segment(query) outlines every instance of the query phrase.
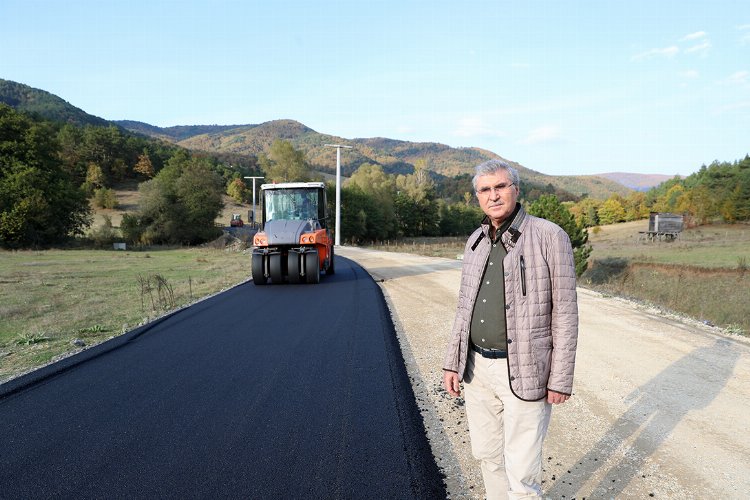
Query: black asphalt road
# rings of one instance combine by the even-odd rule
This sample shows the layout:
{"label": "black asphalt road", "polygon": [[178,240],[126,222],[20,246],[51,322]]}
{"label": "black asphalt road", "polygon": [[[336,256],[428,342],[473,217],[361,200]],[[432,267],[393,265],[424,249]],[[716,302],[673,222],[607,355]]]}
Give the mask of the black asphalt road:
{"label": "black asphalt road", "polygon": [[0,386],[0,499],[54,498],[362,498],[389,499],[446,497],[442,479],[432,456],[403,363],[395,332],[381,291],[368,274],[352,261],[336,256],[336,275],[321,277],[320,285],[255,285],[247,283],[66,360]]}

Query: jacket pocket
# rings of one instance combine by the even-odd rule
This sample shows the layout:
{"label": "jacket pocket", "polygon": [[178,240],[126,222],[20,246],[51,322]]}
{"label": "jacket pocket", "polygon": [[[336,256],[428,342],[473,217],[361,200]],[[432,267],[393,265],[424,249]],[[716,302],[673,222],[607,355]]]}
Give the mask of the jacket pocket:
{"label": "jacket pocket", "polygon": [[521,255],[520,258],[520,270],[521,278],[522,296],[526,296],[527,293],[526,288],[526,268],[525,261],[523,255]]}

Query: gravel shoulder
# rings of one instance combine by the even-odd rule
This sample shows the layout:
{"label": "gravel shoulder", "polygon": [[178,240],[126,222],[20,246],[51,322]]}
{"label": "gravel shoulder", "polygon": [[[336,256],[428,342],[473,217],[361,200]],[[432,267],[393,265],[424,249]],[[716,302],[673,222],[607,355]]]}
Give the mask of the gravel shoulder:
{"label": "gravel shoulder", "polygon": [[[745,499],[750,493],[750,418],[745,411],[750,405],[750,343],[745,338],[726,335],[716,329],[627,301],[579,288],[580,333],[574,395],[566,404],[555,407],[545,447],[544,487],[547,498],[712,498]],[[471,455],[462,398],[452,399],[442,388],[442,360],[457,301],[461,261],[347,247],[340,247],[336,252],[361,264],[380,284],[390,308],[412,384],[438,466],[445,475],[450,498],[483,498],[484,491],[477,462]]]}

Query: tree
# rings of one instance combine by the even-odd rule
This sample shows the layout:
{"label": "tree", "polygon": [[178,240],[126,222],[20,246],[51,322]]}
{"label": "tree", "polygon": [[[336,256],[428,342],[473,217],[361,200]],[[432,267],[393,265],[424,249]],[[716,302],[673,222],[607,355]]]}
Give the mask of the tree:
{"label": "tree", "polygon": [[528,213],[551,221],[555,223],[563,229],[569,236],[574,253],[576,273],[579,277],[586,270],[588,259],[593,249],[588,243],[588,232],[582,224],[578,223],[568,209],[559,201],[555,195],[542,195],[528,207]]}
{"label": "tree", "polygon": [[155,173],[154,168],[147,150],[145,148],[140,156],[139,154],[138,160],[133,169],[134,172],[139,174],[149,179],[154,177]]}
{"label": "tree", "polygon": [[87,190],[90,192],[96,189],[102,188],[104,186],[106,181],[102,170],[100,166],[95,163],[90,163],[87,169],[86,178],[85,182]]}
{"label": "tree", "polygon": [[246,201],[250,192],[247,186],[242,179],[236,178],[229,183],[227,190],[227,194],[238,203],[242,203]]}
{"label": "tree", "polygon": [[86,126],[83,130],[82,143],[80,147],[82,158],[88,163],[95,163],[100,167],[103,175],[103,181],[100,187],[110,187],[112,181],[121,180],[126,170],[122,158],[124,151],[124,142],[123,137],[118,128],[114,126],[104,127]]}
{"label": "tree", "polygon": [[435,194],[435,187],[424,160],[417,160],[415,164],[414,174],[397,176],[396,180],[397,198],[397,209],[396,216],[398,221],[400,233],[405,236],[434,236],[438,234],[440,225],[438,205],[434,202]]}
{"label": "tree", "polygon": [[95,205],[101,208],[112,209],[117,207],[118,203],[114,189],[106,188],[99,188],[94,191],[94,201]]}
{"label": "tree", "polygon": [[213,223],[223,207],[221,178],[212,169],[209,160],[190,157],[186,151],[178,151],[152,180],[142,183],[139,188],[141,199],[138,214],[128,219],[123,234],[138,235],[139,241],[133,242],[146,244],[159,243],[169,243],[192,244],[210,240],[220,233]]}
{"label": "tree", "polygon": [[698,220],[699,224],[704,224],[708,223],[710,219],[720,214],[720,207],[716,201],[715,192],[712,192],[706,185],[699,185],[684,193],[678,198],[678,202],[675,207],[676,211],[690,213]]}
{"label": "tree", "polygon": [[309,180],[310,176],[310,168],[305,159],[305,155],[302,151],[296,150],[290,142],[285,140],[276,140],[272,145],[267,155],[261,155],[259,158],[259,163],[263,171],[268,182],[300,182]]}
{"label": "tree", "polygon": [[60,148],[53,127],[43,122],[37,122],[5,105],[0,103],[0,246],[11,248],[47,245],[60,242],[69,236],[81,235],[90,223],[90,209],[84,192],[78,189],[70,172],[65,169],[59,157]]}
{"label": "tree", "polygon": [[646,194],[642,192],[634,192],[629,194],[625,200],[624,206],[625,212],[625,221],[631,221],[646,218],[649,216],[650,210],[646,202]]}
{"label": "tree", "polygon": [[570,208],[571,213],[573,214],[577,222],[584,227],[591,227],[599,225],[598,209],[601,202],[593,199],[589,197],[585,197]]}
{"label": "tree", "polygon": [[614,197],[609,197],[599,208],[597,212],[600,224],[611,224],[624,221],[626,216],[625,210],[619,200]]}
{"label": "tree", "polygon": [[446,204],[442,200],[438,202],[439,229],[442,236],[467,236],[473,232],[478,226],[484,215],[481,209],[477,206],[460,203]]}
{"label": "tree", "polygon": [[350,187],[356,186],[367,201],[366,203],[368,207],[366,221],[366,237],[375,240],[387,239],[396,236],[396,220],[395,187],[393,177],[384,173],[381,166],[365,163],[358,168],[351,176],[346,185]]}
{"label": "tree", "polygon": [[658,197],[652,207],[654,211],[661,212],[675,212],[680,198],[684,193],[686,189],[682,183],[678,182],[673,184],[666,190],[664,194]]}

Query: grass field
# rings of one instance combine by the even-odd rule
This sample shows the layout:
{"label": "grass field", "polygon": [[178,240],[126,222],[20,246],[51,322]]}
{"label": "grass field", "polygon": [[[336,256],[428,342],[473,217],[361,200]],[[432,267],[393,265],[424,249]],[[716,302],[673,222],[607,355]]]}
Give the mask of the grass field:
{"label": "grass field", "polygon": [[175,248],[142,251],[86,250],[57,250],[0,252],[0,382],[34,367],[41,366],[57,356],[79,349],[72,342],[78,339],[91,346],[131,328],[174,307],[183,305],[241,282],[249,277],[250,255],[240,250],[203,248]]}
{"label": "grass field", "polygon": [[736,269],[743,261],[750,266],[750,225],[721,225],[701,226],[683,231],[675,241],[647,241],[638,232],[645,231],[649,225],[647,220],[631,222],[606,226],[602,226],[597,230],[589,230],[590,235],[589,240],[594,249],[591,258],[596,260],[610,258],[623,258],[633,262],[671,264],[720,269]]}
{"label": "grass field", "polygon": [[676,241],[646,241],[638,233],[647,229],[647,220],[628,223],[601,227],[598,231],[590,231],[590,241],[594,249],[590,260],[589,268],[579,281],[582,285],[601,291],[640,300],[745,335],[750,331],[750,230],[750,226],[741,224],[702,226],[685,230]]}
{"label": "grass field", "polygon": [[[0,251],[0,382],[47,363],[55,358],[80,349],[74,342],[91,346],[130,329],[165,312],[234,285],[248,278],[250,273],[250,253],[235,249],[215,248],[178,248],[135,251],[91,250]],[[126,182],[115,189],[119,207],[113,209],[95,209],[91,232],[103,225],[107,215],[115,228],[120,226],[123,214],[137,210],[139,198],[138,185],[134,182]],[[216,219],[216,224],[229,225],[232,213],[240,213],[246,222],[250,205],[238,204],[225,195],[225,207]]]}

